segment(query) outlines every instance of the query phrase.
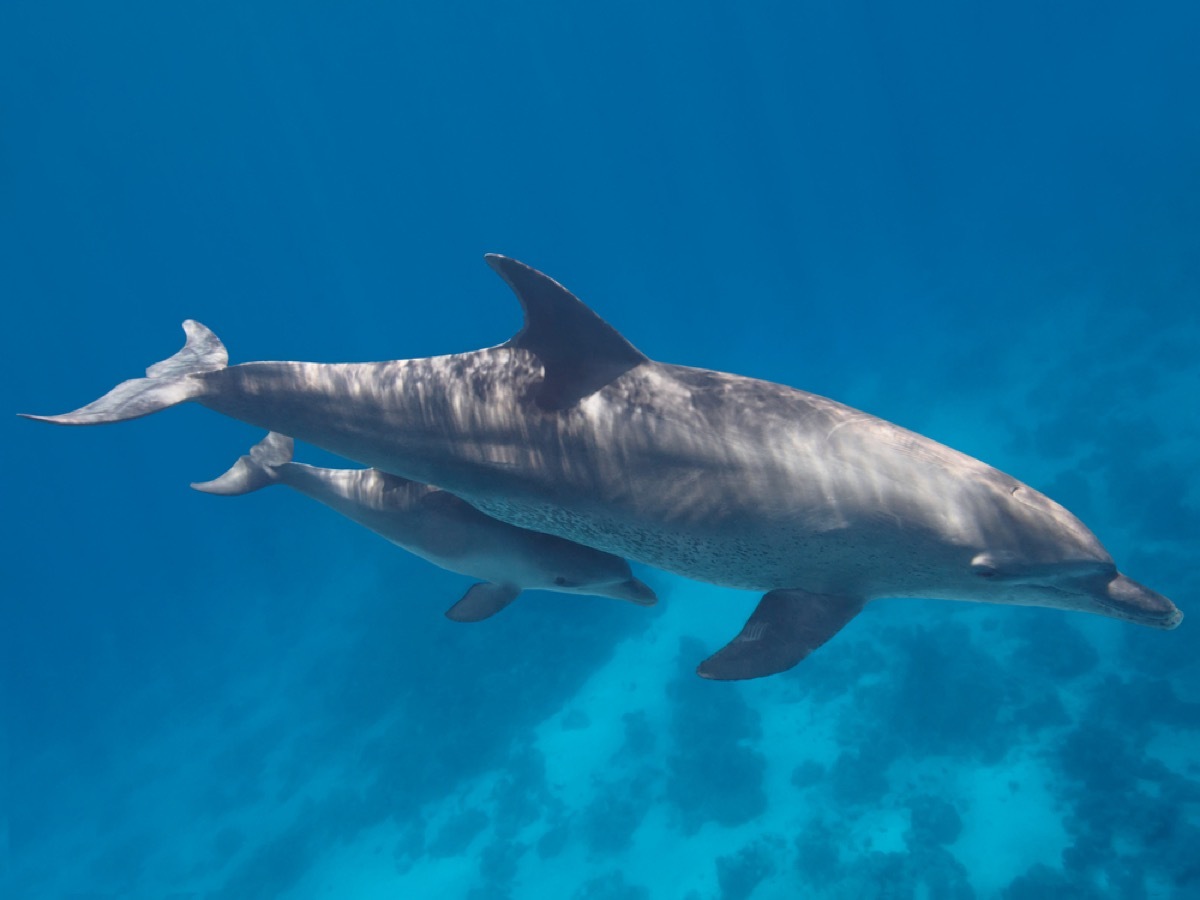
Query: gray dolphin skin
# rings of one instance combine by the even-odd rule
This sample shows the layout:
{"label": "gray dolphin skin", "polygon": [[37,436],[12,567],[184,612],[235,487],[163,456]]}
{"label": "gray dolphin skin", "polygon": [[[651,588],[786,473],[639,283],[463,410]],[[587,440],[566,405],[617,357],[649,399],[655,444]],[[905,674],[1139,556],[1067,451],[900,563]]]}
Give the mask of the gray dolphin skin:
{"label": "gray dolphin skin", "polygon": [[272,432],[216,480],[192,484],[194,490],[228,496],[245,494],[272,485],[283,485],[320,502],[401,547],[447,570],[482,579],[445,613],[453,621],[472,622],[484,620],[510,604],[524,588],[608,597],[651,606],[657,599],[650,587],[634,577],[625,559],[550,535],[518,528],[487,516],[458,497],[429,485],[417,483],[374,469],[330,469],[294,463],[292,438]]}
{"label": "gray dolphin skin", "polygon": [[97,424],[139,417],[186,400],[410,480],[437,485],[498,520],[563,538],[698,580],[766,593],[739,635],[698,667],[700,676],[717,679],[751,679],[788,669],[828,640],[870,600],[887,597],[939,598],[1050,607],[1093,613],[1169,630],[1183,618],[1172,602],[1121,574],[1095,536],[1062,506],[1002,472],[915,433],[820,396],[747,377],[653,362],[556,281],[514,259],[489,254],[486,258],[524,307],[525,325],[513,339],[493,348],[441,357],[361,364],[262,362],[228,366],[225,348],[209,330],[189,320],[185,349],[73,413],[39,419],[65,425]]}

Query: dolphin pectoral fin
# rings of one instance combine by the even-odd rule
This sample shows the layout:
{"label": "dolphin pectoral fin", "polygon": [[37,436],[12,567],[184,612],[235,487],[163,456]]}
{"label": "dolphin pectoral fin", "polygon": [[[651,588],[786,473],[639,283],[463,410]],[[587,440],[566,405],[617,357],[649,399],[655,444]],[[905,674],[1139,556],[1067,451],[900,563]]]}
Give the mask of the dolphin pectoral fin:
{"label": "dolphin pectoral fin", "polygon": [[487,254],[485,260],[513,290],[525,312],[524,328],[508,342],[508,346],[526,350],[535,355],[544,365],[544,380],[537,394],[537,403],[547,409],[562,409],[593,393],[647,359],[616,330],[559,283],[524,263],[496,254]]}
{"label": "dolphin pectoral fin", "polygon": [[473,585],[462,598],[445,612],[446,617],[457,622],[476,622],[485,620],[508,606],[520,594],[521,589],[516,586],[484,582]]}
{"label": "dolphin pectoral fin", "polygon": [[701,677],[716,680],[742,680],[776,674],[792,667],[830,639],[858,613],[864,605],[861,599],[842,596],[817,594],[797,589],[778,589],[765,594],[739,635],[723,648],[700,664],[697,671]]}

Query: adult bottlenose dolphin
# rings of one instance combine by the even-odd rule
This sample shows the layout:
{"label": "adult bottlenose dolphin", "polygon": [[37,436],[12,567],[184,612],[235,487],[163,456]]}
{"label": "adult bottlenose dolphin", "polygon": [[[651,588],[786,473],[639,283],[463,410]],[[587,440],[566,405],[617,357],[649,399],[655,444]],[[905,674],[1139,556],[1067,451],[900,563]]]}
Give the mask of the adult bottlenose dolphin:
{"label": "adult bottlenose dolphin", "polygon": [[227,496],[244,494],[272,485],[284,485],[318,501],[403,548],[447,570],[482,579],[445,613],[453,621],[472,622],[484,620],[513,602],[524,588],[603,596],[651,606],[657,600],[651,588],[634,577],[625,559],[554,536],[522,529],[494,519],[449,492],[374,469],[333,469],[293,462],[294,442],[290,437],[272,432],[216,480],[191,484],[198,491]]}
{"label": "adult bottlenose dolphin", "polygon": [[524,328],[498,347],[442,357],[363,364],[264,362],[228,366],[225,348],[207,328],[188,320],[184,350],[76,412],[39,419],[65,425],[99,424],[138,417],[190,400],[229,416],[306,441],[364,464],[451,491],[490,516],[715,584],[767,592],[738,637],[699,666],[699,675],[720,680],[759,677],[789,668],[836,633],[872,598],[926,597],[1054,607],[1089,612],[1169,629],[1183,618],[1172,602],[1121,574],[1095,536],[1062,506],[993,467],[904,429],[817,395],[754,379],[651,361],[557,282],[516,260],[491,254],[486,259],[515,292],[525,311]]}

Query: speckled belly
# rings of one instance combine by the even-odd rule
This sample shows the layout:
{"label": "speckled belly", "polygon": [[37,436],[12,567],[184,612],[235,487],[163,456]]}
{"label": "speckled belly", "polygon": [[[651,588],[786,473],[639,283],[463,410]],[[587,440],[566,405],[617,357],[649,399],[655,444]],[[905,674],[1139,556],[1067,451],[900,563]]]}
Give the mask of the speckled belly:
{"label": "speckled belly", "polygon": [[495,498],[473,502],[476,507],[493,517],[520,527],[551,534],[697,580],[728,587],[753,590],[763,590],[794,583],[804,566],[803,555],[786,549],[782,540],[766,539],[743,530],[705,533],[645,525],[596,514],[584,514],[557,506],[521,503]]}

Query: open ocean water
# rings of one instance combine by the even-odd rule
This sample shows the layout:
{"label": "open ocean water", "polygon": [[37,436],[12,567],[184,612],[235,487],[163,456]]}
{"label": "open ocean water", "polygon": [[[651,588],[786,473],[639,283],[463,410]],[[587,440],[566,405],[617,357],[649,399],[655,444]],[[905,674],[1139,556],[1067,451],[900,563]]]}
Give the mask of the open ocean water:
{"label": "open ocean water", "polygon": [[[563,898],[567,900],[842,898],[1200,898],[1200,699],[1200,6],[1192,2],[815,2],[97,3],[14,0],[0,10],[0,289],[5,299],[4,749],[6,753],[4,898]],[[224,338],[233,359],[392,360],[499,344],[521,325],[516,300],[480,259],[489,250],[522,258],[566,284],[652,358],[776,380],[838,399],[973,454],[1060,500],[1095,531],[1127,573],[1175,600],[1189,618],[1173,633],[1058,611],[913,600],[878,602],[795,670],[751,683],[704,683],[692,669],[739,630],[758,598],[639,568],[663,598],[656,608],[538,592],[471,627],[442,617],[471,581],[437,569],[285,489],[228,499],[191,492],[189,482],[216,477],[262,434],[193,405],[105,429],[58,430],[11,415],[69,411],[179,348],[183,318],[197,317]],[[301,445],[300,460],[340,464]]]}

